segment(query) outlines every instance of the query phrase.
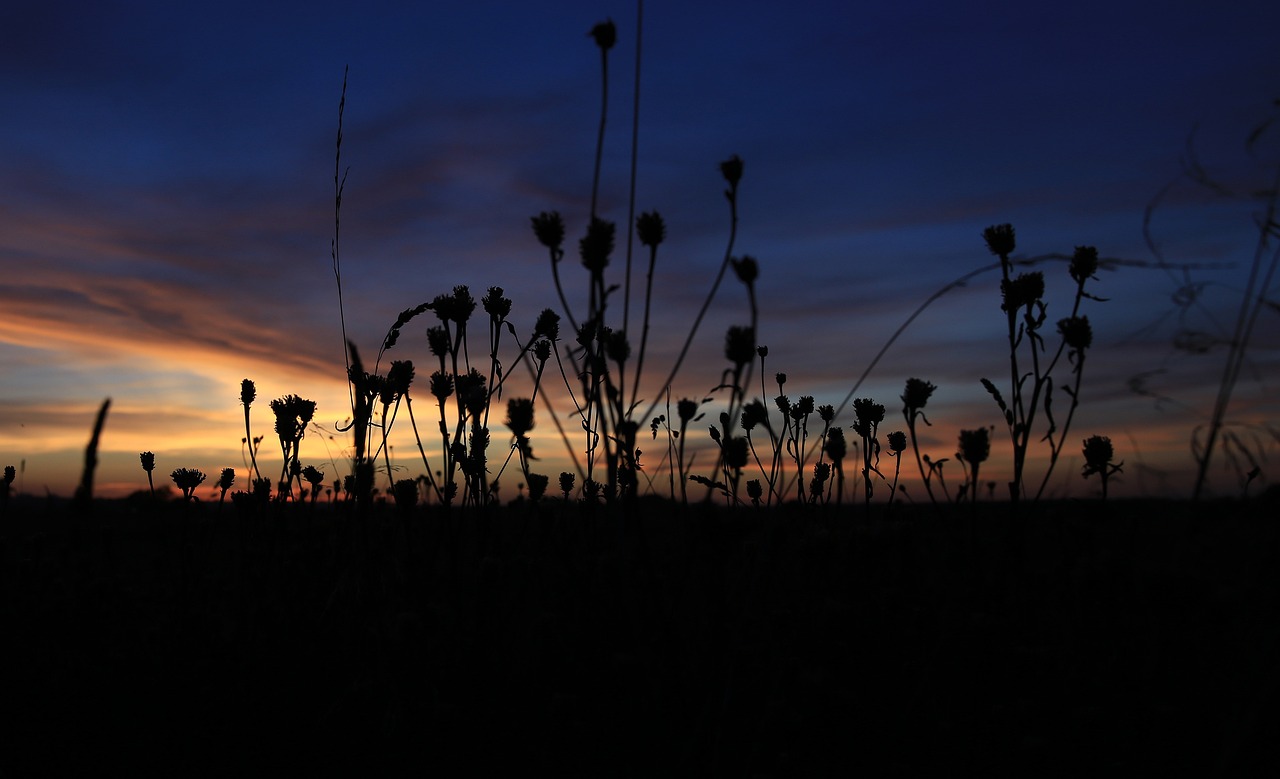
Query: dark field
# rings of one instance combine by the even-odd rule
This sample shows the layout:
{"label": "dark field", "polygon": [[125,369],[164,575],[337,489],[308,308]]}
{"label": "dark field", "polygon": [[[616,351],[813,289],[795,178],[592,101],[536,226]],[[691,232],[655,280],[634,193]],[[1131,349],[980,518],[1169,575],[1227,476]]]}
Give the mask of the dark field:
{"label": "dark field", "polygon": [[1280,532],[1274,503],[1070,502],[1022,509],[980,504],[972,526],[967,506],[940,513],[927,508],[825,510],[808,507],[730,512],[642,502],[628,512],[548,501],[481,514],[418,509],[406,518],[390,506],[360,521],[326,505],[273,506],[257,514],[241,508],[99,501],[85,517],[60,504],[14,499],[4,512],[0,602],[2,656],[0,775],[26,775],[34,769],[138,767],[184,774],[235,764],[249,770],[393,768],[550,769],[560,774],[780,776],[809,774],[1082,776],[1089,775],[1269,776],[1280,763]]}

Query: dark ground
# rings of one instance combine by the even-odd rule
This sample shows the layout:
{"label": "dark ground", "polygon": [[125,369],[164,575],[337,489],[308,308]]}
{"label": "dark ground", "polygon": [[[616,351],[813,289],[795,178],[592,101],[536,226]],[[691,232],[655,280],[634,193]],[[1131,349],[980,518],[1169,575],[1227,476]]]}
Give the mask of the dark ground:
{"label": "dark ground", "polygon": [[1115,775],[1271,776],[1280,762],[1280,516],[1274,503],[1074,502],[1042,505],[1016,516],[1007,505],[980,504],[972,527],[969,511],[854,509],[727,512],[642,502],[624,522],[619,514],[550,502],[480,515],[418,509],[408,520],[389,507],[362,524],[327,506],[271,507],[270,511],[101,501],[84,517],[65,505],[16,498],[0,519],[0,775],[119,766],[187,774],[232,765],[248,769],[549,768],[559,774],[780,776],[821,774],[1075,776]]}

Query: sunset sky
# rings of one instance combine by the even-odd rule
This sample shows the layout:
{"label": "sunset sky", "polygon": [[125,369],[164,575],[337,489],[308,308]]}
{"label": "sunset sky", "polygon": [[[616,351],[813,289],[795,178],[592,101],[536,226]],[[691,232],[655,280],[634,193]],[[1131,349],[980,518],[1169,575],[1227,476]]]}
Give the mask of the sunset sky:
{"label": "sunset sky", "polygon": [[[314,399],[326,428],[349,416],[332,260],[335,132],[344,68],[350,66],[343,151],[342,269],[348,334],[371,356],[398,313],[465,283],[477,298],[496,284],[514,301],[512,320],[526,335],[541,308],[557,305],[546,253],[530,233],[530,215],[559,209],[570,232],[562,273],[574,306],[585,306],[586,278],[575,249],[587,221],[600,97],[600,55],[586,31],[608,17],[617,23],[599,211],[626,228],[636,21],[634,2],[300,3],[53,2],[0,10],[0,465],[23,465],[18,487],[32,494],[71,494],[98,404],[113,399],[101,446],[100,494],[120,495],[147,486],[137,452],[156,452],[158,483],[174,468],[237,469],[243,485],[241,379],[256,380],[255,434],[267,435],[265,471],[280,468],[267,400],[290,393]],[[1126,468],[1116,494],[1188,494],[1192,430],[1207,421],[1256,242],[1255,203],[1227,199],[1181,176],[1192,129],[1199,163],[1227,188],[1249,192],[1270,185],[1280,148],[1271,134],[1250,158],[1243,141],[1280,99],[1275,2],[878,3],[668,2],[645,3],[636,209],[661,211],[668,227],[657,270],[646,401],[654,397],[724,256],[729,216],[717,163],[735,153],[745,161],[736,252],[760,261],[760,342],[770,347],[767,372],[786,371],[788,392],[839,405],[878,350],[919,304],[957,277],[993,261],[981,238],[986,225],[1013,223],[1021,258],[1070,253],[1079,244],[1133,264],[1159,262],[1143,240],[1144,209],[1170,183],[1149,225],[1166,262],[1202,266],[1189,272],[1131,265],[1101,274],[1086,309],[1096,335],[1069,450],[1054,477],[1055,494],[1094,495],[1098,483],[1081,480],[1078,438],[1109,434]],[[979,378],[1009,383],[997,274],[986,274],[941,298],[906,331],[857,392],[890,408],[884,431],[900,428],[902,382],[913,375],[936,383],[925,447],[937,457],[953,456],[957,430],[1002,423]],[[1230,415],[1263,441],[1276,441],[1276,309],[1261,316]],[[672,395],[702,397],[720,380],[725,328],[748,320],[744,287],[726,278]],[[388,358],[415,360],[425,407],[429,312],[408,328]],[[313,432],[301,457],[334,476],[347,444]],[[1050,322],[1066,315],[1072,285],[1063,263],[1046,263]],[[539,417],[535,447],[552,479],[565,465],[548,419]],[[998,425],[988,473],[1009,467],[1009,438]],[[1237,494],[1235,474],[1221,458],[1212,473],[1216,492]],[[397,438],[397,462],[415,476],[411,438]],[[510,434],[495,423],[493,459],[499,459]],[[609,271],[621,282],[622,242]]]}

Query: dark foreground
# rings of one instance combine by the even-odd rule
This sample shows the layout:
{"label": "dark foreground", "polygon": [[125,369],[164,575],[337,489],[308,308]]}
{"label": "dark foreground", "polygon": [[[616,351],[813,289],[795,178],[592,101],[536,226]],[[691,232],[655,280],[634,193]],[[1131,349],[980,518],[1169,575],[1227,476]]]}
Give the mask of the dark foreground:
{"label": "dark foreground", "polygon": [[972,527],[968,513],[829,511],[722,512],[643,503],[631,517],[551,503],[481,516],[383,510],[363,524],[330,507],[289,506],[254,515],[231,507],[98,503],[87,517],[60,506],[14,500],[3,515],[0,601],[0,775],[120,766],[184,774],[233,765],[249,770],[399,768],[555,770],[558,774],[780,776],[809,774],[1082,776],[1112,774],[1270,776],[1280,761],[1280,526],[1275,505],[1157,503],[1054,503],[1015,518],[1005,506],[980,506]]}

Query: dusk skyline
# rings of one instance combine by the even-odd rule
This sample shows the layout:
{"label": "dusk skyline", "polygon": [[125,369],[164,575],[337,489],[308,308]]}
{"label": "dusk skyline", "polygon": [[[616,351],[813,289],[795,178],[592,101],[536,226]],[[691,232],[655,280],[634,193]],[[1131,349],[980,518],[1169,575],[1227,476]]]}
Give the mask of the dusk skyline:
{"label": "dusk skyline", "polygon": [[[165,3],[54,4],[4,11],[0,182],[0,465],[24,463],[21,490],[71,494],[98,404],[111,396],[98,480],[100,494],[121,495],[146,487],[137,452],[156,452],[158,477],[177,467],[236,468],[243,488],[241,379],[256,381],[255,432],[278,469],[267,399],[292,393],[317,401],[317,421],[331,428],[349,416],[332,261],[334,144],[344,69],[349,68],[343,146],[342,264],[347,333],[370,358],[398,313],[465,283],[478,299],[489,286],[503,286],[523,336],[544,307],[559,308],[546,254],[529,229],[530,216],[557,209],[568,222],[564,283],[578,305],[587,293],[575,249],[587,222],[600,98],[600,55],[586,31],[608,17],[616,23],[599,212],[625,236],[636,15],[634,2],[558,3],[551,9],[497,2],[415,10],[392,4],[230,4],[195,11]],[[1141,3],[905,5],[849,9],[848,4],[648,3],[644,7],[636,212],[660,210],[668,228],[655,277],[655,321],[644,399],[653,399],[721,262],[730,224],[718,164],[735,153],[745,161],[735,253],[760,262],[760,343],[770,346],[767,371],[788,373],[787,392],[838,405],[893,331],[935,291],[993,260],[981,237],[988,224],[1014,224],[1020,258],[1067,255],[1082,244],[1125,266],[1100,272],[1088,310],[1095,336],[1073,436],[1110,435],[1127,467],[1111,494],[1188,494],[1192,430],[1207,419],[1257,235],[1254,204],[1231,202],[1181,176],[1193,128],[1196,158],[1216,181],[1248,192],[1270,184],[1278,146],[1270,134],[1250,158],[1244,138],[1276,111],[1280,53],[1270,36],[1279,15],[1270,3],[1184,3],[1156,11]],[[991,478],[1007,470],[1009,442],[980,378],[1009,381],[997,273],[988,273],[945,295],[905,331],[857,392],[889,408],[883,432],[901,428],[901,387],[908,376],[936,383],[927,449],[950,458],[958,429],[994,425]],[[1228,418],[1253,423],[1267,451],[1275,449],[1275,307],[1261,318]],[[671,394],[703,398],[724,369],[724,330],[746,320],[746,294],[729,274]],[[1071,289],[1064,262],[1045,261],[1050,321],[1065,315]],[[1056,494],[1093,495],[1098,485],[1081,479],[1077,446],[1055,471]],[[387,356],[427,366],[426,314]],[[344,438],[304,440],[303,462],[343,464]],[[552,477],[563,469],[549,420],[539,417],[535,447]],[[1238,494],[1233,473],[1219,457],[1211,481],[1216,494]],[[1150,225],[1161,259],[1143,241],[1144,211],[1163,192]],[[493,423],[493,460],[499,461],[510,434]],[[401,439],[399,465],[416,475],[410,439]],[[609,273],[622,273],[621,239]]]}

